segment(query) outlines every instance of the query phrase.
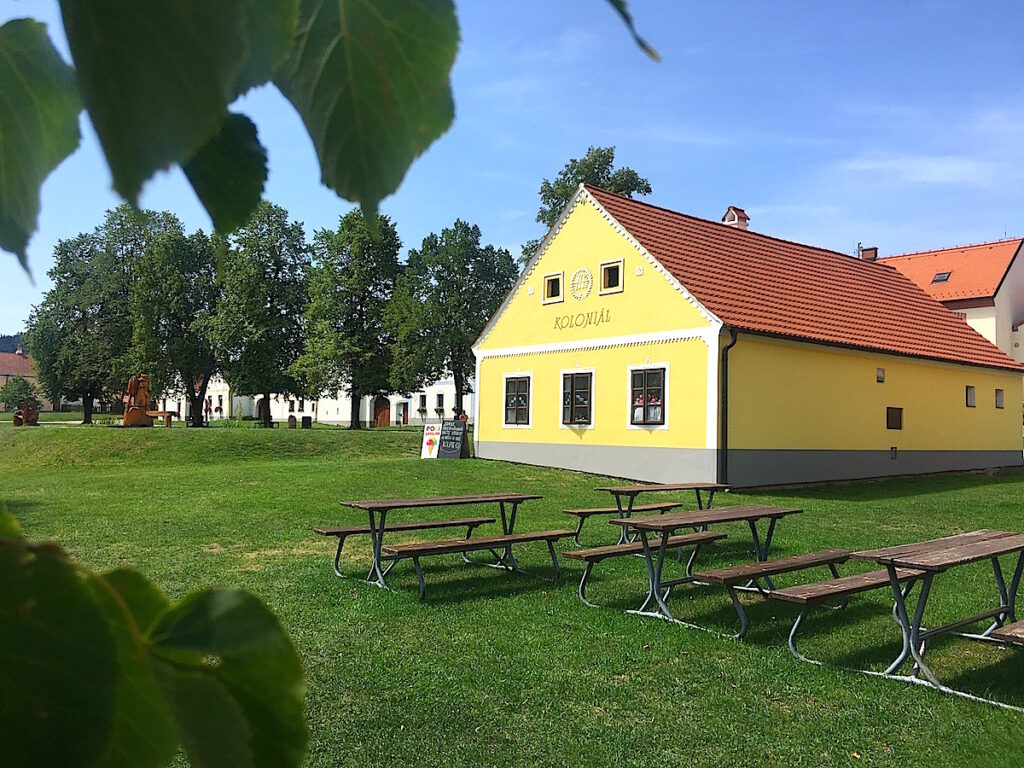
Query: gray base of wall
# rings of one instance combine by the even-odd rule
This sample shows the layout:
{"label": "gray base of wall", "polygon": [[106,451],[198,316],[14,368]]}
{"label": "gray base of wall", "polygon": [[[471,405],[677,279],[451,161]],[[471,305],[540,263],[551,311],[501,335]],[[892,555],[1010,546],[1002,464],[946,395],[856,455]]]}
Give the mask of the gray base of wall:
{"label": "gray base of wall", "polygon": [[728,451],[728,483],[736,487],[741,487],[873,478],[887,476],[997,468],[1024,465],[1024,454],[1020,451],[898,451],[894,459],[888,451],[771,450],[748,450],[739,449]]}
{"label": "gray base of wall", "polygon": [[481,441],[477,446],[476,457],[502,460],[526,464],[555,467],[614,477],[651,482],[715,482],[717,475],[717,451],[713,449],[641,448],[626,448],[614,446],[595,446],[492,442]]}
{"label": "gray base of wall", "polygon": [[[735,488],[807,483],[982,469],[1024,465],[1024,454],[1020,451],[898,451],[895,460],[885,451],[771,450],[729,450],[727,483]],[[554,467],[647,482],[718,482],[718,451],[710,449],[636,448],[525,443],[482,442],[477,445],[477,457],[534,465]]]}

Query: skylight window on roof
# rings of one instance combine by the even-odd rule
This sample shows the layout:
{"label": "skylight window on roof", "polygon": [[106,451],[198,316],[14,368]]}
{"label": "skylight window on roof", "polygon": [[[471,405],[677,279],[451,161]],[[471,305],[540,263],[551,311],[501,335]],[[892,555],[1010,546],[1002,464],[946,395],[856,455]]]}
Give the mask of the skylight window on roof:
{"label": "skylight window on roof", "polygon": [[950,271],[936,273],[931,282],[932,284],[939,283],[943,283],[948,281],[951,274]]}

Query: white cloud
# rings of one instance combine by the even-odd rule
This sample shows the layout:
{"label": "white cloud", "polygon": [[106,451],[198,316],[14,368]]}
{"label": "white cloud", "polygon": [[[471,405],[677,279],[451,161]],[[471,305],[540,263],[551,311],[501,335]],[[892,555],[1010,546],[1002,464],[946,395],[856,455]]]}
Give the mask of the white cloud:
{"label": "white cloud", "polygon": [[879,183],[896,184],[940,184],[963,185],[974,187],[990,187],[999,177],[1000,165],[984,158],[965,155],[865,154],[854,158],[840,161],[839,166],[841,170],[874,175]]}

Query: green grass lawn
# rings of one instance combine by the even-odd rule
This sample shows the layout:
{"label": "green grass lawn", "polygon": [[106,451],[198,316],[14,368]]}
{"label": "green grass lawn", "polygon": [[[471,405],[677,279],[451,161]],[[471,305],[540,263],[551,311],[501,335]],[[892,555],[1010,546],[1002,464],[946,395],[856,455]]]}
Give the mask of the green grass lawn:
{"label": "green grass lawn", "polygon": [[[353,578],[339,581],[330,570],[333,544],[311,534],[314,525],[363,520],[337,506],[340,499],[429,495],[511,490],[544,494],[521,508],[518,529],[571,527],[560,509],[609,503],[593,490],[605,477],[485,461],[420,461],[418,431],[113,429],[46,428],[0,431],[0,493],[30,538],[57,540],[93,569],[136,564],[174,597],[204,585],[239,586],[258,594],[277,613],[299,649],[308,679],[309,765],[750,766],[891,765],[913,766],[1019,765],[1024,747],[1024,717],[920,687],[795,662],[784,645],[795,611],[791,606],[750,601],[751,632],[743,643],[625,613],[645,592],[642,560],[629,558],[600,563],[588,595],[606,608],[586,609],[575,596],[581,566],[564,559],[561,586],[550,584],[551,563],[543,543],[516,550],[526,574],[508,574],[448,557],[426,560],[427,600],[419,603],[412,565],[400,564],[391,575],[392,592],[359,583],[369,566],[368,539],[351,539],[342,566]],[[756,501],[802,507],[806,511],[779,524],[773,554],[782,555],[835,546],[863,549],[986,527],[1024,531],[1024,473],[953,475],[720,496],[715,503]],[[834,664],[881,667],[898,651],[899,637],[884,593],[855,597],[848,611],[819,616],[808,628],[802,650]],[[934,670],[953,685],[1024,706],[1024,654],[957,640],[940,640],[928,654]],[[994,595],[990,568],[973,566],[936,581],[931,624],[976,612]],[[669,602],[678,617],[732,632],[735,618],[724,591],[682,587]],[[748,531],[730,525],[728,539],[701,564],[727,564],[753,558]],[[594,518],[583,534],[592,541],[613,542],[614,527]],[[428,510],[393,519],[432,518],[438,510]]]}

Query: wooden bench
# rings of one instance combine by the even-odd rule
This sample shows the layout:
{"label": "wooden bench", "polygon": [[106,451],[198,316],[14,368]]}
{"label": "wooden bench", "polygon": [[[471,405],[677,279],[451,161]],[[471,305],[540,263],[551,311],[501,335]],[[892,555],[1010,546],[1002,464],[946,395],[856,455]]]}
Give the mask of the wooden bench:
{"label": "wooden bench", "polygon": [[1024,647],[1024,620],[1013,623],[992,631],[988,636],[991,639],[1004,644]]}
{"label": "wooden bench", "polygon": [[166,411],[147,411],[146,415],[153,418],[158,418],[162,419],[166,428],[170,428],[172,417],[176,416],[176,412]]}
{"label": "wooden bench", "polygon": [[[771,577],[823,566],[827,566],[835,579],[840,579],[836,565],[847,561],[851,555],[850,550],[838,549],[829,549],[807,553],[769,560],[715,569],[694,574],[693,579],[696,583],[723,585],[727,590],[740,623],[739,631],[733,636],[737,639],[744,637],[749,627],[747,616],[737,594],[738,591],[752,589],[763,595],[774,594],[775,587]],[[759,582],[764,582],[768,590],[762,588]]]}
{"label": "wooden bench", "polygon": [[[594,516],[607,515],[618,515],[623,514],[618,507],[600,507],[598,508],[576,509],[565,509],[562,513],[578,517],[578,523],[573,538],[573,543],[578,547],[582,546],[579,537],[586,521]],[[683,506],[682,502],[669,502],[654,503],[634,506],[631,511],[639,513],[646,512],[653,512],[663,514],[669,511]]]}
{"label": "wooden bench", "polygon": [[[827,601],[839,599],[845,602],[851,596],[876,589],[889,588],[892,584],[888,569],[852,575],[828,581],[800,585],[779,590],[774,590],[768,593],[771,598],[803,605],[802,609],[791,630],[788,643],[791,652],[796,659],[816,664],[820,663],[807,658],[798,652],[795,642],[800,629],[810,610]],[[916,569],[900,568],[895,571],[899,583],[915,581],[925,575],[924,571]],[[886,675],[892,671],[891,666]]]}
{"label": "wooden bench", "polygon": [[[421,601],[425,594],[425,583],[419,559],[425,556],[452,554],[461,554],[465,560],[465,553],[483,550],[491,551],[499,561],[494,565],[510,570],[522,570],[511,556],[511,549],[513,545],[542,541],[546,541],[554,568],[554,579],[556,583],[559,575],[559,565],[553,542],[573,535],[571,530],[553,530],[510,534],[472,539],[463,539],[419,542],[382,546],[382,552],[386,553],[393,561],[392,565],[402,559],[412,559],[418,579]],[[497,550],[504,550],[504,554],[499,555]]]}
{"label": "wooden bench", "polygon": [[[415,521],[392,523],[385,524],[384,532],[394,532],[437,529],[442,529],[466,526],[466,539],[470,538],[474,529],[480,525],[496,522],[494,517],[475,517],[473,518],[425,521]],[[338,527],[322,527],[314,528],[315,533],[322,536],[338,538],[337,550],[334,559],[334,571],[337,576],[344,578],[344,574],[340,570],[339,565],[340,557],[345,540],[350,536],[361,535],[369,535],[371,531],[369,524]],[[386,569],[389,570],[394,566],[393,560]]]}
{"label": "wooden bench", "polygon": [[[593,607],[598,607],[586,600],[586,585],[594,567],[598,562],[610,558],[641,553],[644,545],[641,541],[595,547],[565,552],[564,557],[585,562],[586,566],[578,588],[579,597],[584,604]],[[702,544],[726,538],[726,534],[708,531],[693,532],[668,538],[667,549],[679,549],[686,546],[695,545],[686,566],[686,577],[691,578],[693,564]]]}

